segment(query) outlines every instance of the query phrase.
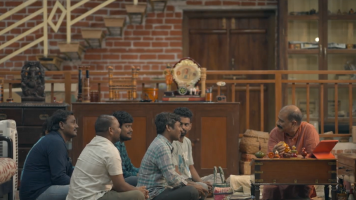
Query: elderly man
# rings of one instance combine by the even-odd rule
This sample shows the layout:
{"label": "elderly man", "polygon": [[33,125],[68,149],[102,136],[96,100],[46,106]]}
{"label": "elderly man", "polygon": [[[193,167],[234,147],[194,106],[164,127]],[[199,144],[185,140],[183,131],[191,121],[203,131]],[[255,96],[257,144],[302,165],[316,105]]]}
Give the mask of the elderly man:
{"label": "elderly man", "polygon": [[[295,146],[298,152],[301,152],[304,146],[309,154],[313,151],[319,142],[319,135],[314,126],[306,122],[302,122],[302,114],[299,108],[293,105],[288,105],[281,109],[278,117],[277,126],[270,133],[268,144],[268,151],[273,152],[277,151],[280,153],[284,152],[284,148],[283,144],[277,144],[281,141],[283,141],[291,147]],[[263,191],[263,200],[276,200],[280,199],[303,198],[308,198],[315,197],[315,188],[312,186],[303,185],[297,186],[288,185],[272,186],[274,185],[269,186],[265,185]]]}

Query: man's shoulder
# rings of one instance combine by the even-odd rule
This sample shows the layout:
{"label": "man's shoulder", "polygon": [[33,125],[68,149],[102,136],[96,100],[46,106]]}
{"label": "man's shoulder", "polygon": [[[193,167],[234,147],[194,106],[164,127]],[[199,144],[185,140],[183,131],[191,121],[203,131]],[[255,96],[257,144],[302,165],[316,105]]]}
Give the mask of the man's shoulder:
{"label": "man's shoulder", "polygon": [[162,140],[157,137],[153,140],[153,141],[149,147],[147,151],[151,151],[156,152],[161,151],[167,149],[169,149],[168,144],[166,144],[166,142]]}
{"label": "man's shoulder", "polygon": [[186,143],[191,144],[191,140],[187,137],[184,137],[184,142],[188,142]]}
{"label": "man's shoulder", "polygon": [[64,142],[65,144],[64,140],[59,133],[54,133],[54,132],[52,133],[47,135],[42,138],[38,143],[38,144],[50,147],[54,147],[63,146]]}
{"label": "man's shoulder", "polygon": [[281,131],[282,130],[277,127],[275,127],[270,131],[269,135],[270,133],[270,136],[275,135],[283,134],[283,132]]}
{"label": "man's shoulder", "polygon": [[311,124],[307,122],[303,121],[302,123],[301,121],[301,127],[305,130],[309,132],[315,133],[318,134],[316,128]]}

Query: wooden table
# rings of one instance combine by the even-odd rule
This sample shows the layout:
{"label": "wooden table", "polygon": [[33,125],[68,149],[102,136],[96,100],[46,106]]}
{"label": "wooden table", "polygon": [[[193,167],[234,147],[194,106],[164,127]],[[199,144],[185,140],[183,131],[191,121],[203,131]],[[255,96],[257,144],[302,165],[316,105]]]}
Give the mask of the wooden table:
{"label": "wooden table", "polygon": [[251,161],[251,180],[254,187],[255,199],[259,200],[260,192],[260,185],[325,185],[324,189],[325,195],[325,199],[328,200],[329,198],[329,185],[333,186],[332,187],[332,200],[336,200],[337,171],[336,170],[336,159],[316,159],[310,158],[304,159],[300,158],[294,159],[288,158],[274,159],[265,158],[261,159],[255,159]]}
{"label": "wooden table", "polygon": [[[355,171],[356,161],[356,154],[354,153],[350,153],[348,154],[339,154],[337,155],[338,159],[338,168],[337,173],[339,178],[344,180],[345,181],[349,184],[353,184],[355,188],[356,183],[355,179],[356,169]],[[354,192],[354,197],[355,199],[356,195]],[[348,187],[352,187],[349,185],[348,185]]]}

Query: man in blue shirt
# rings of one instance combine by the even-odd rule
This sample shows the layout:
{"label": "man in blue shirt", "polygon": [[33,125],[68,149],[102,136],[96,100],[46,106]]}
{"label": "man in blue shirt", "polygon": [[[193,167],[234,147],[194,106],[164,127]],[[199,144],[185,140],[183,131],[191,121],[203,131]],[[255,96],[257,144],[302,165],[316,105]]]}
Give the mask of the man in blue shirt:
{"label": "man in blue shirt", "polygon": [[116,142],[115,145],[118,150],[119,150],[122,162],[122,168],[124,177],[126,182],[133,186],[137,186],[137,174],[139,170],[139,168],[134,167],[129,157],[128,156],[126,148],[124,142],[130,140],[131,140],[132,136],[133,128],[132,130],[133,117],[128,113],[124,111],[117,111],[113,113],[113,116],[119,121],[121,130],[120,139],[120,141]]}
{"label": "man in blue shirt", "polygon": [[69,159],[66,144],[72,138],[76,136],[78,127],[76,120],[72,112],[63,110],[58,110],[52,115],[48,125],[48,134],[40,139],[31,149],[25,161],[23,171],[21,176],[20,197],[21,200],[65,200],[68,193],[70,180],[73,171],[73,167]]}

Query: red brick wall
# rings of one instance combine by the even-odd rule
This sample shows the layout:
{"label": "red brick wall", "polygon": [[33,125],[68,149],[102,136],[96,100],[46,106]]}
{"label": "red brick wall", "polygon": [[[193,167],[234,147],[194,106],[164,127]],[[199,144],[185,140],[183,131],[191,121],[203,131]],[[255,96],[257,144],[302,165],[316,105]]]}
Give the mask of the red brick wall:
{"label": "red brick wall", "polygon": [[[174,5],[178,3],[188,6],[215,7],[218,9],[221,6],[268,6],[277,4],[277,0],[198,0],[176,1],[169,1],[165,14],[159,11],[154,13],[150,11],[150,6],[148,6],[148,13],[143,25],[128,25],[125,29],[122,37],[106,37],[101,48],[89,49],[85,52],[82,61],[68,62],[63,62],[61,70],[76,70],[79,65],[90,65],[92,70],[105,70],[109,66],[113,66],[115,70],[125,70],[130,69],[131,65],[140,66],[142,70],[160,70],[164,68],[167,63],[173,64],[182,58],[182,10],[178,11]],[[72,27],[72,41],[79,41],[84,44],[81,35],[81,28],[85,28],[92,27],[105,29],[103,19],[104,16],[124,15],[126,13],[124,7],[124,2],[133,2],[126,0],[119,0],[89,16],[77,23]],[[15,71],[20,70],[25,60],[35,60],[35,56],[43,53],[42,43],[29,49],[24,52],[0,65],[0,70],[8,70]],[[57,43],[66,41],[66,26],[64,21],[56,34],[49,25],[48,31],[49,45],[49,54],[59,55]],[[10,25],[41,8],[42,4],[41,0],[0,22],[0,30]],[[3,43],[26,31],[31,27],[40,24],[43,15],[40,15],[35,18],[23,24],[19,27],[4,35],[0,36],[0,42]],[[41,37],[43,32],[42,29],[32,34],[0,51],[0,59],[7,55],[26,45],[32,41]],[[89,10],[98,5],[102,0],[92,0],[72,12],[72,19]],[[11,1],[0,1],[0,13],[2,14],[10,10],[24,1],[22,0],[13,0]],[[49,15],[56,0],[48,0],[48,15]],[[58,9],[53,21],[55,25],[61,11]],[[59,0],[65,5],[66,0]],[[72,5],[79,1],[71,1]],[[139,0],[145,2],[147,0]]]}

